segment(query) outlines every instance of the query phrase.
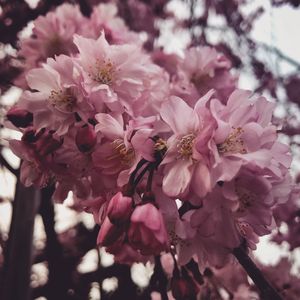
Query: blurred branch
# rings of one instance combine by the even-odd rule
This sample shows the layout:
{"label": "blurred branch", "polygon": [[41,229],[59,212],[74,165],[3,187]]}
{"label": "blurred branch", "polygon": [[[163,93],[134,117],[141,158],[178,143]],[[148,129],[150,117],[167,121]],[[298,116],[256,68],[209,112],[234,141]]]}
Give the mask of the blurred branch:
{"label": "blurred branch", "polygon": [[262,273],[251,259],[241,245],[240,247],[233,249],[233,254],[237,259],[242,266],[261,292],[262,299],[269,300],[283,300],[281,296],[278,293],[270,284],[267,280]]}
{"label": "blurred branch", "polygon": [[258,47],[261,47],[268,51],[273,53],[279,57],[281,59],[296,67],[299,71],[300,69],[300,62],[297,61],[286,55],[281,51],[277,48],[273,46],[271,46],[262,42],[257,42]]}
{"label": "blurred branch", "polygon": [[7,169],[14,175],[17,177],[18,177],[19,173],[19,172],[18,168],[17,170],[12,167],[7,161],[2,154],[1,152],[0,155],[0,165],[5,167]]}
{"label": "blurred branch", "polygon": [[[248,40],[247,38],[248,43],[252,43],[256,45],[256,48],[260,48],[260,47],[269,52],[271,52],[281,59],[296,67],[299,71],[300,67],[300,62],[297,61],[283,53],[283,52],[276,47],[274,46],[269,45],[263,42],[255,41],[252,40],[248,38]],[[210,30],[222,32],[224,32],[224,27],[213,25],[208,25],[206,23],[204,27]]]}
{"label": "blurred branch", "polygon": [[48,288],[47,299],[57,299],[61,296],[61,299],[65,299],[67,295],[66,279],[64,274],[63,265],[63,250],[61,245],[58,239],[55,229],[55,217],[54,206],[52,202],[52,196],[54,189],[53,185],[45,188],[41,190],[41,198],[40,213],[44,225],[46,237],[47,238],[45,251],[46,257],[48,263],[48,267],[49,273],[47,286]]}
{"label": "blurred branch", "polygon": [[33,236],[34,222],[40,199],[40,192],[33,187],[26,188],[19,181],[17,181],[15,198],[13,202],[13,210],[12,219],[10,227],[9,238],[7,246],[4,252],[4,268],[1,280],[1,285],[2,289],[0,293],[1,299],[10,300],[28,300],[30,295],[30,279],[32,260],[32,240]]}

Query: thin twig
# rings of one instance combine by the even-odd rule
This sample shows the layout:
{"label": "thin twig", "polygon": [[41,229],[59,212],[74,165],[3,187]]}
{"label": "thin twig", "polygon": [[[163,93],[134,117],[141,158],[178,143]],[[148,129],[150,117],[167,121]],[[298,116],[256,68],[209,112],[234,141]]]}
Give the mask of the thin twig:
{"label": "thin twig", "polygon": [[4,157],[2,153],[0,153],[0,165],[4,166],[7,170],[9,170],[11,173],[17,177],[18,177],[19,173],[19,170],[18,169],[14,169],[7,161]]}

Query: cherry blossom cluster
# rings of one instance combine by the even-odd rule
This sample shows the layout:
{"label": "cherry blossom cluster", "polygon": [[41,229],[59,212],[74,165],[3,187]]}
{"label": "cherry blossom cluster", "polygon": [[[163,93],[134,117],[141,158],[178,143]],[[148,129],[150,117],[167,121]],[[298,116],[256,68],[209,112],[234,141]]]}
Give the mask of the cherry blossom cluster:
{"label": "cherry blossom cluster", "polygon": [[7,113],[8,123],[23,134],[21,140],[10,140],[10,146],[13,152],[22,159],[21,180],[26,186],[34,185],[41,188],[51,184],[55,185],[54,199],[62,203],[72,191],[76,208],[92,213],[100,229],[97,242],[115,256],[117,261],[125,263],[144,261],[163,252],[170,252],[178,265],[186,265],[193,259],[198,262],[200,269],[223,266],[232,259],[232,250],[242,245],[254,250],[259,237],[270,233],[275,226],[273,210],[288,200],[293,186],[289,172],[291,157],[288,146],[278,141],[277,130],[272,123],[273,103],[248,91],[237,89],[237,78],[232,72],[230,63],[224,55],[209,47],[191,47],[181,56],[167,54],[160,50],[148,53],[143,47],[143,41],[138,34],[129,30],[117,15],[117,9],[111,4],[102,4],[95,8],[90,18],[83,17],[76,6],[66,4],[43,17],[39,17],[34,23],[33,35],[21,41],[20,55],[24,56],[24,82],[19,78],[19,84],[27,88],[16,105]]}

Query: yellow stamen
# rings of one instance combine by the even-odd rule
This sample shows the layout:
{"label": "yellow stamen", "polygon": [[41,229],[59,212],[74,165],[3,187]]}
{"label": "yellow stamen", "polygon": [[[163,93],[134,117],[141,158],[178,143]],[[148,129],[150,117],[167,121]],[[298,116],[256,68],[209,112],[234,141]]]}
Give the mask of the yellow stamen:
{"label": "yellow stamen", "polygon": [[91,74],[89,75],[93,78],[92,79],[102,84],[110,85],[113,81],[115,72],[115,68],[113,64],[110,60],[107,61],[103,60],[102,62],[99,60],[97,60],[96,63],[95,71]]}
{"label": "yellow stamen", "polygon": [[195,135],[193,134],[189,134],[182,137],[177,145],[178,151],[180,155],[180,158],[189,158],[192,156],[193,152],[193,148],[195,137]]}
{"label": "yellow stamen", "polygon": [[58,91],[52,90],[48,100],[52,106],[63,112],[72,112],[76,103],[76,98],[71,92],[69,89],[64,90],[66,91],[60,90]]}
{"label": "yellow stamen", "polygon": [[244,147],[244,142],[240,137],[240,136],[243,132],[243,130],[241,127],[235,128],[233,126],[233,130],[225,140],[222,144],[217,145],[218,150],[220,154],[230,153],[234,154],[235,153],[239,153],[243,154],[247,153],[246,149]]}
{"label": "yellow stamen", "polygon": [[131,166],[132,163],[134,159],[135,154],[133,149],[131,148],[127,149],[122,139],[116,139],[111,143],[113,150],[113,154],[108,157],[107,156],[107,160],[120,159],[121,164],[127,166]]}

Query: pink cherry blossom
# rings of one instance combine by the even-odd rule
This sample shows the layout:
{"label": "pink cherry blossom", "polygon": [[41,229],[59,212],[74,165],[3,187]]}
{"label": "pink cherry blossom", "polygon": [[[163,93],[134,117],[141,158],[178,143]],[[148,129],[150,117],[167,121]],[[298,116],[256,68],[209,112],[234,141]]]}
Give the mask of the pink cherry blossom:
{"label": "pink cherry blossom", "polygon": [[26,186],[30,186],[33,184],[38,187],[45,187],[50,181],[53,175],[54,170],[59,167],[54,163],[52,154],[62,145],[61,141],[57,140],[53,138],[53,134],[44,130],[39,132],[36,132],[28,128],[25,132],[21,141],[15,140],[9,140],[10,147],[15,154],[23,160],[21,165],[20,176],[21,182]]}
{"label": "pink cherry blossom", "polygon": [[[197,107],[193,109],[189,106],[181,99],[177,97],[172,97],[169,102],[164,104],[161,111],[161,117],[171,128],[173,134],[168,140],[168,150],[166,156],[163,161],[165,173],[163,181],[163,189],[166,194],[174,197],[186,194],[191,189],[200,197],[205,196],[211,189],[211,183],[210,172],[208,166],[207,148],[198,152],[195,146],[199,142],[203,143],[210,139],[214,125],[213,121],[201,116],[201,114],[197,109]],[[199,102],[211,98],[212,92],[210,92],[202,98]]]}
{"label": "pink cherry blossom", "polygon": [[[78,5],[73,5],[65,3],[52,12],[50,12],[45,16],[40,16],[34,21],[33,34],[32,36],[21,39],[19,55],[27,59],[24,68],[26,73],[32,68],[38,67],[50,57],[54,58],[57,55],[64,54],[69,55],[77,52],[76,46],[73,43],[73,37],[74,33],[83,34],[86,36],[90,36],[88,21],[81,13]],[[26,84],[20,76],[16,83],[22,86],[26,86]]]}
{"label": "pink cherry blossom", "polygon": [[[169,281],[169,298],[218,298],[221,291],[227,293],[229,298],[244,299],[258,295],[239,268],[231,267],[238,275],[222,280],[228,271],[219,269],[236,263],[234,249],[255,250],[260,237],[268,234],[282,224],[273,238],[278,244],[288,240],[291,248],[299,247],[299,239],[295,238],[299,229],[299,187],[294,184],[290,173],[291,157],[289,147],[279,140],[273,118],[275,104],[248,91],[237,89],[237,76],[233,75],[229,60],[212,47],[191,47],[181,56],[151,49],[150,45],[155,31],[153,11],[145,4],[131,0],[126,3],[140,15],[132,16],[135,21],[126,23],[118,14],[125,15],[121,1],[94,6],[89,17],[84,17],[77,6],[65,4],[34,21],[33,35],[21,40],[19,55],[24,57],[24,71],[19,85],[27,87],[17,104],[7,112],[7,126],[19,131],[22,139],[8,141],[12,150],[22,161],[20,176],[22,184],[43,187],[51,184],[55,186],[53,199],[61,203],[72,195],[72,209],[92,214],[94,223],[100,226],[96,243],[115,255],[115,262],[130,264],[137,261],[145,263],[156,259],[152,282],[162,275]],[[130,31],[126,24],[132,29],[147,29],[148,36]],[[159,10],[165,0],[157,0],[151,7]],[[284,262],[279,266],[285,271],[290,268]],[[201,273],[192,271],[197,264]],[[147,17],[148,22],[140,24],[141,20]],[[160,11],[161,15],[167,16],[167,11]]]}
{"label": "pink cherry blossom", "polygon": [[124,110],[131,115],[135,115],[134,107],[141,103],[143,104],[145,95],[151,94],[151,90],[152,81],[163,74],[161,69],[156,65],[152,63],[149,56],[145,54],[139,46],[133,44],[115,45],[109,45],[103,33],[97,40],[90,39],[75,35],[74,42],[79,49],[78,63],[82,66],[85,83],[85,88],[97,110],[100,111],[97,107],[105,105],[113,111],[123,112]]}
{"label": "pink cherry blossom", "polygon": [[77,72],[73,60],[69,57],[63,55],[58,57],[54,60],[49,58],[43,68],[32,69],[27,75],[27,81],[30,88],[36,92],[27,91],[23,94],[19,103],[20,107],[27,109],[29,111],[36,111],[33,122],[35,128],[40,129],[46,127],[56,131],[56,134],[61,135],[65,134],[70,126],[75,122],[75,113],[79,114],[83,119],[87,119],[92,108],[89,103],[86,102],[80,86],[80,76]]}
{"label": "pink cherry blossom", "polygon": [[215,89],[217,98],[221,100],[224,104],[227,100],[228,96],[232,93],[236,86],[237,78],[230,74],[230,62],[226,57],[217,52],[214,48],[206,47],[192,47],[186,51],[183,59],[179,61],[178,68],[177,79],[174,80],[173,87],[175,94],[187,100],[190,105],[194,105],[197,100],[211,89]]}
{"label": "pink cherry blossom", "polygon": [[138,34],[134,32],[129,30],[125,24],[124,20],[117,16],[118,12],[117,6],[113,3],[102,3],[94,7],[90,19],[90,23],[89,25],[94,32],[94,37],[98,38],[103,31],[107,40],[110,44],[121,44],[130,43],[141,44],[142,42],[140,39]]}
{"label": "pink cherry blossom", "polygon": [[210,103],[211,112],[217,123],[217,127],[210,143],[210,148],[213,154],[214,160],[212,167],[212,176],[214,182],[221,181],[229,181],[237,174],[241,167],[246,165],[249,169],[273,173],[273,176],[283,176],[291,161],[290,155],[286,146],[277,141],[276,128],[271,123],[271,118],[274,104],[261,97],[259,98],[250,98],[251,92],[240,90],[236,90],[229,98],[226,106],[216,99],[212,99]]}
{"label": "pink cherry blossom", "polygon": [[124,222],[128,221],[133,210],[133,199],[130,197],[125,196],[120,192],[117,193],[117,194],[113,196],[109,203],[107,210],[107,215],[110,221],[114,224],[124,223]]}
{"label": "pink cherry blossom", "polygon": [[130,171],[143,156],[141,155],[149,157],[152,149],[149,147],[148,154],[144,146],[149,144],[148,139],[152,132],[151,125],[152,118],[148,121],[151,123],[145,122],[130,122],[124,131],[124,121],[121,114],[112,115],[103,113],[99,113],[95,117],[98,122],[95,128],[103,137],[103,142],[94,152],[92,156],[94,164],[102,170],[103,174],[112,175],[119,174],[119,183],[123,186],[123,177],[128,180],[128,176]]}

